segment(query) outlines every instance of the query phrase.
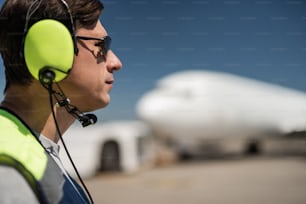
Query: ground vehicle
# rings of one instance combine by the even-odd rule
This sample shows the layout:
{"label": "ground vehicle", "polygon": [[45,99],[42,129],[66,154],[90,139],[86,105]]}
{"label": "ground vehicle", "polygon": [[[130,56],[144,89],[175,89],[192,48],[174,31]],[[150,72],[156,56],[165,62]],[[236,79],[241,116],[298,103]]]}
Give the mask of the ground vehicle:
{"label": "ground vehicle", "polygon": [[[64,139],[74,162],[83,178],[95,175],[98,170],[109,171],[122,171],[128,173],[138,170],[141,165],[148,161],[149,148],[144,148],[145,145],[149,144],[150,132],[149,128],[143,123],[139,121],[117,121],[115,122],[110,122],[98,124],[90,127],[84,128],[77,126],[72,127],[64,134]],[[73,169],[67,157],[63,148],[61,147],[60,156],[64,165],[73,176],[74,172]]]}

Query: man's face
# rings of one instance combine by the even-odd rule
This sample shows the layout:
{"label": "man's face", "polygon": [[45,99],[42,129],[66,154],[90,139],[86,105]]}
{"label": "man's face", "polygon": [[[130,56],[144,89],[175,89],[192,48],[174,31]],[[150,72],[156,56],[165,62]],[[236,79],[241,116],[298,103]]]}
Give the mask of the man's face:
{"label": "man's face", "polygon": [[[109,93],[111,90],[114,83],[114,79],[113,72],[117,70],[121,69],[122,65],[117,56],[110,50],[104,55],[101,49],[98,45],[100,42],[97,40],[86,40],[78,39],[77,41],[78,51],[78,55],[75,57],[72,69],[68,77],[60,83],[65,94],[71,101],[72,104],[76,106],[82,111],[92,111],[106,106],[110,101],[110,97]],[[78,29],[76,35],[97,38],[104,38],[108,34],[99,20],[96,25],[92,29],[82,28]]]}

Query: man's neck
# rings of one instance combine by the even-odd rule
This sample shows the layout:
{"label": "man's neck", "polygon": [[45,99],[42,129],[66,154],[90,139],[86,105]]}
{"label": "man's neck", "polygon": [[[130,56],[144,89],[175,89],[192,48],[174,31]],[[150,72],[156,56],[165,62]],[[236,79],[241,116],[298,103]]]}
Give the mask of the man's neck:
{"label": "man's neck", "polygon": [[[42,134],[46,137],[55,142],[58,142],[59,136],[57,130],[50,108],[50,104],[48,92],[39,84],[35,84],[35,82],[28,87],[22,86],[13,86],[8,89],[5,94],[4,100],[2,101],[1,106],[12,111],[16,114],[34,131]],[[70,114],[68,114],[64,108],[54,108],[55,114],[59,129],[61,132],[63,134],[75,120]]]}
{"label": "man's neck", "polygon": [[41,134],[48,138],[56,143],[58,142],[59,138],[59,134],[64,134],[67,129],[72,125],[75,120],[75,118],[68,113],[67,112],[64,107],[58,108],[55,107],[54,110],[55,115],[59,130],[58,131],[52,114],[50,114],[45,124],[43,130],[42,128]]}

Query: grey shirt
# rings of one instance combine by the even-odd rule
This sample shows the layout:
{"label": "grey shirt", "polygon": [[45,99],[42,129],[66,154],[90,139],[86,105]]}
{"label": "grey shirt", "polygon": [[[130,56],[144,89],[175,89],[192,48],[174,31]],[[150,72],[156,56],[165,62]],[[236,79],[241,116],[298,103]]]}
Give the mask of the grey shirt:
{"label": "grey shirt", "polygon": [[0,166],[0,173],[1,177],[0,182],[0,203],[3,204],[37,204],[39,203],[36,197],[36,196],[29,185],[20,173],[15,170],[14,168],[5,166]]}

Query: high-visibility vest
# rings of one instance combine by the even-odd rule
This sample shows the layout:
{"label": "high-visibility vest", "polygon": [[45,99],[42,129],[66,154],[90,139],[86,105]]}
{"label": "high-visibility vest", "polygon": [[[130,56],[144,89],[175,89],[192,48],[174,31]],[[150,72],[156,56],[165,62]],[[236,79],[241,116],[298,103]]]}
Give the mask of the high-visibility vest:
{"label": "high-visibility vest", "polygon": [[59,186],[63,185],[64,181],[61,171],[53,160],[52,160],[38,140],[28,127],[18,118],[13,114],[6,110],[0,109],[0,165],[6,165],[15,168],[25,179],[28,182],[40,203],[54,203],[55,200],[59,202],[62,196],[62,190]]}

